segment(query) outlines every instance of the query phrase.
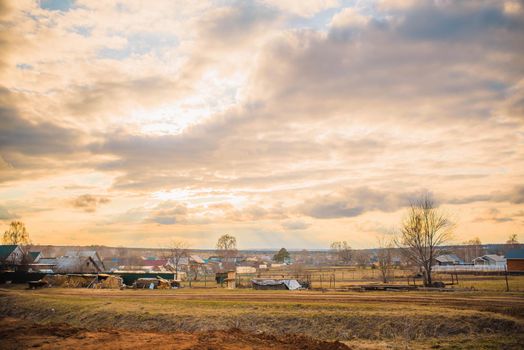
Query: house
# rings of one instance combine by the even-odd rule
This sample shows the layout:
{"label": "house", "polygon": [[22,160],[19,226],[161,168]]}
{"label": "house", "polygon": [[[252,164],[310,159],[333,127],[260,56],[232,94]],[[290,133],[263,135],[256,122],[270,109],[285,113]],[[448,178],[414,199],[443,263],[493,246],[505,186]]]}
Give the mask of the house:
{"label": "house", "polygon": [[174,267],[168,259],[158,259],[156,260],[143,260],[142,262],[141,269],[152,272],[154,271],[157,272],[172,272],[175,270]]}
{"label": "house", "polygon": [[457,255],[453,254],[444,254],[446,255],[441,255],[435,258],[436,264],[439,266],[460,265],[463,265],[464,263]]}
{"label": "house", "polygon": [[30,267],[33,271],[37,271],[47,273],[52,273],[54,270],[57,264],[57,258],[46,258],[40,257],[37,261],[31,264]]}
{"label": "house", "polygon": [[95,263],[100,271],[105,271],[106,269],[104,264],[102,260],[96,251],[92,250],[77,250],[75,251],[67,251],[65,255],[65,257],[82,257],[80,258],[88,257],[92,259],[93,263]]}
{"label": "house", "polygon": [[23,261],[26,254],[24,249],[19,245],[0,245],[0,265],[20,265]]}
{"label": "house", "polygon": [[511,250],[506,254],[507,270],[510,272],[524,272],[524,249],[520,248],[522,249],[515,249]]}
{"label": "house", "polygon": [[504,256],[502,256],[494,254],[487,254],[489,255],[484,255],[473,259],[473,264],[476,265],[480,265],[499,266],[505,266],[506,264],[506,260]]}
{"label": "house", "polygon": [[204,264],[207,262],[204,259],[197,255],[190,255],[190,262],[196,264]]}
{"label": "house", "polygon": [[56,264],[53,270],[56,273],[99,273],[104,271],[102,267],[90,256],[73,255],[75,256],[63,256],[56,259]]}

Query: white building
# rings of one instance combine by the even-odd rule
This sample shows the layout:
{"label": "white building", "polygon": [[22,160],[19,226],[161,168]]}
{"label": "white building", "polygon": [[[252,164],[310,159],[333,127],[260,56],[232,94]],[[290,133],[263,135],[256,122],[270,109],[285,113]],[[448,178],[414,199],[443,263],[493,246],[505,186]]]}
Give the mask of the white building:
{"label": "white building", "polygon": [[487,254],[489,255],[484,255],[480,257],[478,257],[474,259],[473,260],[474,265],[480,265],[499,266],[505,266],[506,264],[506,260],[504,256],[500,256],[495,254]]}

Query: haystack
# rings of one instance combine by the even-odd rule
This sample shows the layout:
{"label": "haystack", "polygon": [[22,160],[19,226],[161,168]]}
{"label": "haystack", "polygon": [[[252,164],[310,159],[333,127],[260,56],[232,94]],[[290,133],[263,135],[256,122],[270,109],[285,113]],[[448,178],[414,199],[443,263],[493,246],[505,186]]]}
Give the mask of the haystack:
{"label": "haystack", "polygon": [[71,288],[84,288],[88,287],[95,281],[97,277],[95,276],[73,275],[68,275],[67,278],[67,283],[63,286]]}
{"label": "haystack", "polygon": [[49,286],[54,287],[64,287],[67,282],[68,278],[66,275],[45,275],[41,280],[47,282]]}
{"label": "haystack", "polygon": [[101,288],[106,289],[119,289],[123,287],[123,280],[121,277],[117,276],[109,276],[106,278],[99,284]]}

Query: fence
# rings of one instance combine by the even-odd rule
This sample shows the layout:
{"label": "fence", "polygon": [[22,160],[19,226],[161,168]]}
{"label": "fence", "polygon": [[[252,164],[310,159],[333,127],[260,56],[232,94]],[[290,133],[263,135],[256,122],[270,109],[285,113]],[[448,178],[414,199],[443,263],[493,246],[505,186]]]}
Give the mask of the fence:
{"label": "fence", "polygon": [[496,272],[506,272],[506,265],[449,265],[447,266],[433,266],[432,268],[433,272],[438,273],[462,273],[479,272],[483,273]]}

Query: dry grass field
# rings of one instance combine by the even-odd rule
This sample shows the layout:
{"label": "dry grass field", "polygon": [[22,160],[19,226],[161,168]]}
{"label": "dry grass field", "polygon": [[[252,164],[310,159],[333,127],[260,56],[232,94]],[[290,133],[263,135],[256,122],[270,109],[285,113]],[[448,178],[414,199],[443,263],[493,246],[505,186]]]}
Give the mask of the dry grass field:
{"label": "dry grass field", "polygon": [[[0,289],[0,314],[3,318],[1,340],[5,348],[15,348],[21,344],[37,348],[65,348],[78,345],[88,348],[102,339],[107,348],[130,348],[140,344],[148,344],[163,349],[317,349],[427,349],[519,349],[524,342],[524,294],[519,292],[505,293],[484,291],[420,292],[376,292],[258,291],[247,289],[228,290],[216,288],[200,288],[173,290],[105,290],[48,288],[30,291],[17,286]],[[130,345],[126,339],[133,339]],[[24,329],[37,331],[20,331]]]}

